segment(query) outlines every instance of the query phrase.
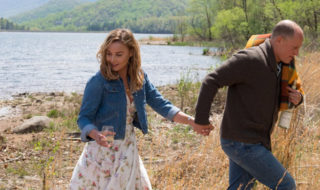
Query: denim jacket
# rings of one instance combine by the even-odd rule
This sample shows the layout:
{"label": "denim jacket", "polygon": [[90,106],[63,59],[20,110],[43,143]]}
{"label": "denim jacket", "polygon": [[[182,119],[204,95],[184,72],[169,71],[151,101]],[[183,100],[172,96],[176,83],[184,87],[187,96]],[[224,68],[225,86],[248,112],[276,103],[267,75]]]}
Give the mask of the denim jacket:
{"label": "denim jacket", "polygon": [[[82,104],[80,110],[79,116],[77,121],[78,125],[81,130],[81,140],[87,142],[92,139],[87,135],[94,129],[101,131],[103,125],[109,125],[114,126],[115,135],[115,139],[124,139],[125,135],[127,102],[125,90],[123,83],[121,79],[115,80],[108,80],[104,78],[100,71],[87,82],[83,97]],[[180,110],[169,102],[168,100],[164,99],[157,89],[150,82],[146,73],[145,72],[144,77],[143,88],[133,93],[134,103],[137,110],[133,125],[141,130],[145,135],[148,131],[147,116],[145,107],[147,102],[155,111],[167,119],[172,121],[174,117]]]}

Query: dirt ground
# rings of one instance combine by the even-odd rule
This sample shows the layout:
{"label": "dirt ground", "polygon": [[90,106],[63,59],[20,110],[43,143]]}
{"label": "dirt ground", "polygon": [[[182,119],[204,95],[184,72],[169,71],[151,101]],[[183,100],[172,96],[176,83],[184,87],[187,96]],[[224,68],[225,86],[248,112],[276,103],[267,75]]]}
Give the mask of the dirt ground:
{"label": "dirt ground", "polygon": [[[47,189],[67,189],[72,173],[74,167],[82,151],[84,145],[79,138],[79,130],[76,124],[77,113],[81,104],[82,96],[74,93],[69,94],[63,93],[25,93],[14,96],[11,100],[0,100],[0,190],[5,189]],[[152,111],[148,111],[149,125],[152,129],[148,135],[144,135],[137,129],[138,146],[139,152],[148,171],[152,170],[151,179],[152,184],[156,184],[157,176],[157,172],[162,170],[161,166],[165,161],[181,159],[184,154],[185,147],[189,148],[201,144],[202,138],[201,138],[185,128],[187,126],[180,126],[164,119]],[[12,129],[20,125],[26,120],[34,116],[50,116],[51,122],[49,128],[42,131],[23,134],[13,134]],[[172,86],[167,86],[159,89],[161,93],[177,106],[181,103],[177,92],[177,88]],[[219,102],[224,96],[219,94],[213,110],[221,115],[224,104]],[[185,106],[183,110],[189,112],[193,111],[191,107]],[[188,106],[191,102],[184,102]]]}
{"label": "dirt ground", "polygon": [[[12,132],[12,129],[20,125],[26,120],[37,115],[43,115],[45,116],[53,110],[66,110],[75,109],[78,103],[73,102],[71,94],[57,93],[33,93],[31,94],[25,93],[14,96],[11,100],[0,100],[0,133],[0,189],[40,189],[44,183],[48,183],[50,176],[43,176],[49,172],[43,171],[51,168],[47,165],[57,161],[68,163],[66,167],[60,167],[61,171],[56,171],[54,175],[61,175],[54,177],[56,185],[65,188],[67,183],[71,176],[73,167],[79,156],[79,150],[85,145],[78,140],[76,131],[70,133],[70,130],[62,131],[58,131],[51,129],[46,129],[45,131],[22,134],[16,134]],[[51,123],[59,123],[61,119],[53,117]],[[59,146],[58,154],[48,147],[56,147]],[[53,155],[53,161],[50,160]],[[51,126],[53,128],[59,126]]]}

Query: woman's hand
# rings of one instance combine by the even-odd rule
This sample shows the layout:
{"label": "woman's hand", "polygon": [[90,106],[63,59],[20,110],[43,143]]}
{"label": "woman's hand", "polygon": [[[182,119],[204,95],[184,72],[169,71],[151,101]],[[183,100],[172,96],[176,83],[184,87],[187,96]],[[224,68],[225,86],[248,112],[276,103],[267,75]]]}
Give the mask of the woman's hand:
{"label": "woman's hand", "polygon": [[[104,134],[99,131],[94,129],[95,130],[92,130],[89,134],[90,137],[94,139],[97,143],[98,144],[105,147],[109,148],[113,146],[113,144],[109,141],[108,140]],[[113,135],[114,137],[114,132]]]}

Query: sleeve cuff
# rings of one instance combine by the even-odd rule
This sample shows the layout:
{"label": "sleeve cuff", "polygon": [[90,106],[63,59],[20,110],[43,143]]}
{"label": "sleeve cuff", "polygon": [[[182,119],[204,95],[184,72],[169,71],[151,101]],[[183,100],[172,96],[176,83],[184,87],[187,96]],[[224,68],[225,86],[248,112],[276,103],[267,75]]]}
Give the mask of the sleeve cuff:
{"label": "sleeve cuff", "polygon": [[180,111],[180,109],[174,106],[173,106],[170,110],[167,116],[167,119],[171,121],[173,121],[174,116]]}
{"label": "sleeve cuff", "polygon": [[92,124],[89,124],[85,126],[81,131],[81,141],[86,142],[88,142],[92,140],[93,139],[88,136],[90,132],[94,129],[98,130],[96,126]]}
{"label": "sleeve cuff", "polygon": [[209,118],[209,114],[207,113],[202,113],[196,110],[195,116],[195,120],[193,121],[197,124],[203,125],[207,125],[210,124]]}

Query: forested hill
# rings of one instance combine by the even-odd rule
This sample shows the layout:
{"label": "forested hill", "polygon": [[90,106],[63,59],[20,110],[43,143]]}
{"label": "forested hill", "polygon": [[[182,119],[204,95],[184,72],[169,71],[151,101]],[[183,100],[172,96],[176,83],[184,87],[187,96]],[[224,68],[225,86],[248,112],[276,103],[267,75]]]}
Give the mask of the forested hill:
{"label": "forested hill", "polygon": [[35,19],[42,18],[43,18],[51,14],[62,12],[67,10],[71,10],[80,5],[82,5],[89,2],[89,0],[50,0],[50,1],[43,5],[37,8],[27,12],[17,15],[13,17],[9,17],[11,18],[9,19],[17,23],[21,23],[30,21]]}
{"label": "forested hill", "polygon": [[21,30],[26,31],[24,30],[29,30],[29,28],[25,26],[16,24],[4,18],[0,17],[0,31],[4,31],[17,30]]}
{"label": "forested hill", "polygon": [[0,0],[0,17],[4,17],[8,18],[8,17],[16,15],[26,11],[28,11],[38,7],[48,2],[50,0]]}
{"label": "forested hill", "polygon": [[31,21],[22,23],[31,27],[31,29],[37,30],[56,31],[98,31],[102,30],[104,31],[113,29],[119,27],[126,27],[135,32],[160,33],[164,33],[173,32],[178,15],[185,14],[185,10],[188,0],[108,0],[100,0],[96,2],[79,6],[74,9],[51,15]]}

